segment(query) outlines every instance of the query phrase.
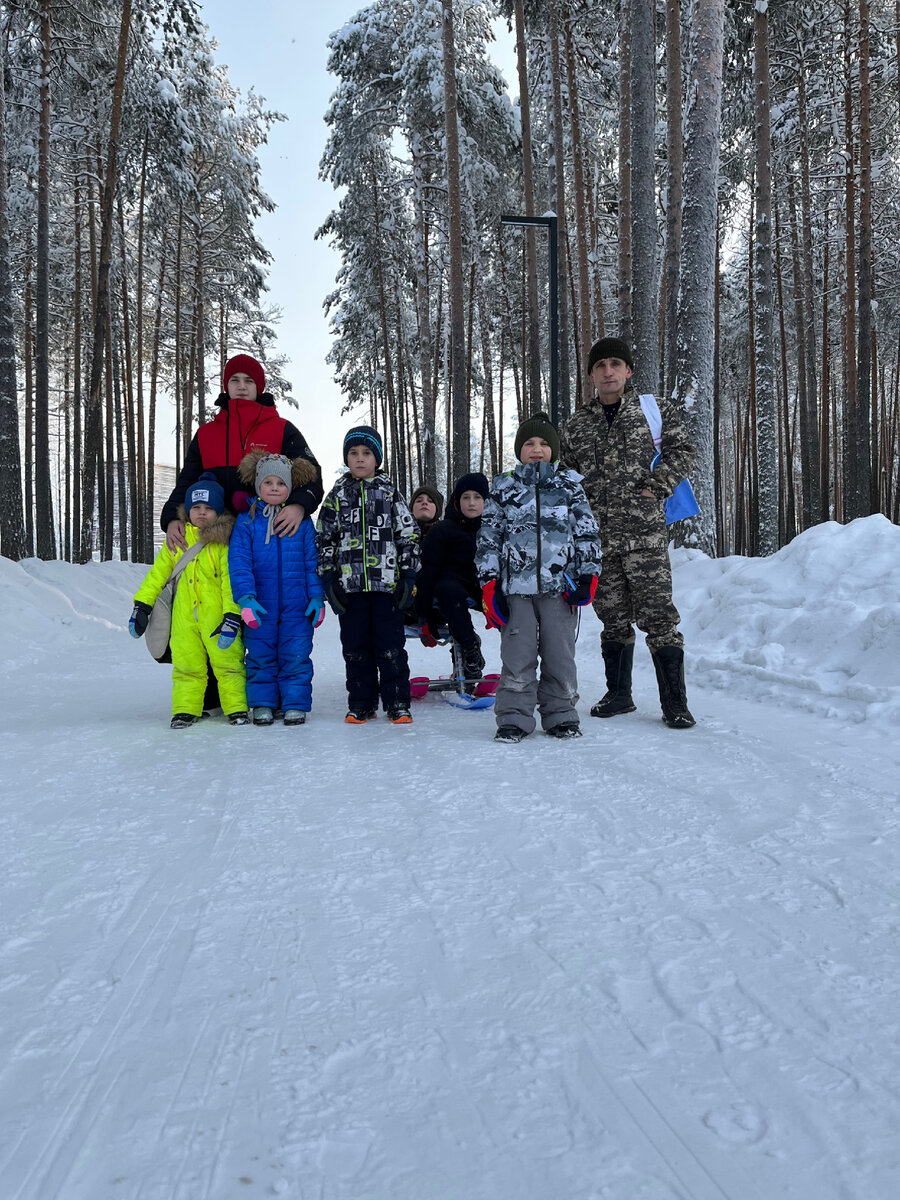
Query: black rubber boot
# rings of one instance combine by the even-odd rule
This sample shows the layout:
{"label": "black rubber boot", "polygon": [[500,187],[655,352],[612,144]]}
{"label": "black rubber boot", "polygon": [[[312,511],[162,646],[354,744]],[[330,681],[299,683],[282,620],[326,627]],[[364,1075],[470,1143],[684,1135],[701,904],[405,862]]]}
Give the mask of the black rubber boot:
{"label": "black rubber boot", "polygon": [[480,680],[485,666],[485,660],[481,652],[481,644],[479,636],[475,634],[475,640],[472,647],[463,651],[463,657],[464,675],[467,680]]}
{"label": "black rubber boot", "polygon": [[683,648],[676,646],[666,646],[652,652],[658,682],[663,721],[671,728],[682,729],[693,727],[696,723],[687,706],[684,676],[684,657]]}
{"label": "black rubber boot", "polygon": [[606,675],[607,692],[590,710],[592,716],[603,718],[632,712],[637,710],[632,698],[632,671],[634,651],[634,643],[625,644],[613,641],[604,641],[601,646]]}

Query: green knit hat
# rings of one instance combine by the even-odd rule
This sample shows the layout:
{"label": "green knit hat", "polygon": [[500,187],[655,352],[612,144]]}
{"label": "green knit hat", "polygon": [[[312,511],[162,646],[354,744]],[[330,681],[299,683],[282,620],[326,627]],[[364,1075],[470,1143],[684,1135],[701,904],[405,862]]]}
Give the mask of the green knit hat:
{"label": "green knit hat", "polygon": [[558,461],[560,450],[559,435],[546,413],[539,412],[522,423],[517,430],[514,446],[516,458],[520,459],[521,449],[525,442],[535,437],[543,438],[551,447],[552,453],[552,461]]}

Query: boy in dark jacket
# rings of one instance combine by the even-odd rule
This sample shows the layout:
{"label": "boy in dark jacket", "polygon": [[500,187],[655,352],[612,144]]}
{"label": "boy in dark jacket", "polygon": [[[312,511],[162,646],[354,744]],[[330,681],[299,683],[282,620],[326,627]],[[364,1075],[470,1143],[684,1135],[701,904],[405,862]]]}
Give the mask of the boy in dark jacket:
{"label": "boy in dark jacket", "polygon": [[411,724],[409,670],[406,652],[403,615],[413,596],[418,558],[417,527],[405,500],[387,475],[379,472],[383,459],[382,441],[373,427],[357,426],[345,436],[343,452],[347,470],[324,499],[317,524],[319,569],[326,597],[339,618],[349,701],[346,723],[361,724],[376,717],[379,697],[392,724]]}
{"label": "boy in dark jacket", "polygon": [[[444,497],[437,489],[427,484],[421,484],[412,494],[409,505],[418,529],[418,539],[420,558],[426,537],[440,522],[444,507]],[[428,612],[419,609],[415,597],[404,613],[404,622],[406,626],[415,626],[427,620]]]}
{"label": "boy in dark jacket", "polygon": [[306,516],[293,536],[279,539],[273,527],[290,494],[315,479],[316,466],[304,458],[293,460],[261,451],[246,455],[239,467],[240,479],[255,495],[248,511],[238,517],[229,547],[229,573],[245,627],[247,691],[255,725],[271,726],[276,708],[282,707],[285,726],[303,725],[311,707],[313,666],[310,657],[314,627],[324,616],[324,594],[317,570],[318,560],[313,523]]}
{"label": "boy in dark jacket", "polygon": [[412,494],[409,504],[410,509],[418,527],[420,550],[426,536],[438,523],[442,518],[444,506],[444,499],[442,494],[435,488],[427,484],[421,484]]}
{"label": "boy in dark jacket", "polygon": [[457,480],[445,517],[430,532],[421,552],[422,565],[416,580],[416,606],[425,627],[421,640],[432,646],[437,640],[437,626],[442,620],[449,626],[451,634],[463,651],[465,678],[480,679],[485,665],[480,640],[473,627],[470,600],[480,609],[481,589],[475,564],[476,542],[482,514],[489,490],[487,478],[481,473],[468,473]]}

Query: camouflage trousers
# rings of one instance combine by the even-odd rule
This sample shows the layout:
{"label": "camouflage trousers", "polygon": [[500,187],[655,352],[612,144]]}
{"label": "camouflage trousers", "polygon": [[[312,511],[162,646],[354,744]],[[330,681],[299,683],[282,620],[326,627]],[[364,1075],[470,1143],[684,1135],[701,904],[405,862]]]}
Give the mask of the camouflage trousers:
{"label": "camouflage trousers", "polygon": [[601,640],[629,644],[635,641],[634,624],[646,634],[647,645],[651,651],[668,646],[683,646],[683,637],[676,627],[681,619],[672,599],[672,576],[667,548],[640,550],[618,554],[605,552],[602,559],[602,570],[593,606],[603,625]]}

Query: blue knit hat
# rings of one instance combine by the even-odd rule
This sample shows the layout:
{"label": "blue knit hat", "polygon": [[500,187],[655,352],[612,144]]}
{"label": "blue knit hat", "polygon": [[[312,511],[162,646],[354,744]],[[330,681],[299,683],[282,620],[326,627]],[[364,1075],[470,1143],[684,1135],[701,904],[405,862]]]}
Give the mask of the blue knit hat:
{"label": "blue knit hat", "polygon": [[380,468],[383,460],[383,445],[380,437],[376,430],[369,426],[360,425],[351,429],[345,437],[343,445],[343,459],[346,466],[349,450],[356,446],[364,446],[374,453],[376,461],[376,468]]}
{"label": "blue knit hat", "polygon": [[185,508],[188,514],[195,504],[202,503],[214,509],[219,515],[225,511],[225,492],[213,473],[205,472],[199,478],[187,491],[185,498]]}

